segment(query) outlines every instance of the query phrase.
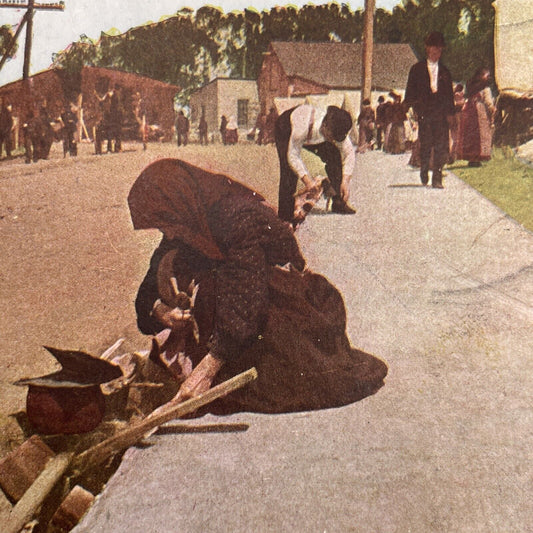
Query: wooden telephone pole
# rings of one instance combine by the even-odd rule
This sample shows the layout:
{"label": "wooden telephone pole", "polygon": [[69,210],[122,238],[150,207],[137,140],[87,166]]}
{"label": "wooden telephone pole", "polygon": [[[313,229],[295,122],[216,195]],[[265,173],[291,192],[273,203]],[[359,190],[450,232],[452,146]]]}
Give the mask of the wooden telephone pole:
{"label": "wooden telephone pole", "polygon": [[18,37],[26,23],[26,33],[24,57],[23,70],[23,79],[27,80],[29,76],[29,71],[30,67],[33,27],[33,17],[36,10],[64,10],[64,2],[35,3],[35,0],[29,0],[25,1],[17,0],[5,0],[0,2],[0,8],[14,8],[18,9],[25,8],[27,9],[22,19],[12,40],[9,44],[0,62],[0,70],[14,46]]}
{"label": "wooden telephone pole", "polygon": [[26,33],[23,69],[23,79],[26,80],[29,76],[29,72],[33,31],[34,2],[34,0],[28,0],[27,20]]}
{"label": "wooden telephone pole", "polygon": [[364,24],[363,37],[362,70],[361,106],[364,99],[366,98],[370,99],[372,86],[372,69],[373,47],[373,26],[375,6],[375,0],[365,0]]}

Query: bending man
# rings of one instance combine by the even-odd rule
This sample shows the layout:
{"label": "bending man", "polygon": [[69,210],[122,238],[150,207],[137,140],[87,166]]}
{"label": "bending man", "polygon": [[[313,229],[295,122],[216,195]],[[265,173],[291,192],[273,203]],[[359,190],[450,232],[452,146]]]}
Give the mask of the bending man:
{"label": "bending man", "polygon": [[300,105],[281,114],[276,123],[275,130],[275,139],[280,165],[280,176],[278,214],[281,219],[290,222],[294,221],[294,196],[299,178],[303,182],[307,189],[311,189],[315,184],[301,157],[301,150],[305,149],[317,155],[325,164],[325,169],[333,190],[324,193],[333,197],[332,212],[343,214],[354,214],[356,210],[348,205],[350,181],[355,167],[355,150],[347,134],[352,127],[352,119],[348,112],[335,106],[330,106],[325,110],[309,105]]}

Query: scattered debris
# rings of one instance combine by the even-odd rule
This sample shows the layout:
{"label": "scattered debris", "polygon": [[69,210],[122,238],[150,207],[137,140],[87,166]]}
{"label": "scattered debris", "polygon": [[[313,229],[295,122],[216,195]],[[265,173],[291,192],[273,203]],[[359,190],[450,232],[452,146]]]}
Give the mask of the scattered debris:
{"label": "scattered debris", "polygon": [[[154,337],[152,351],[113,356],[123,340],[118,341],[98,358],[84,352],[45,347],[63,367],[60,371],[46,376],[18,380],[17,385],[28,386],[27,407],[27,420],[35,433],[0,461],[0,487],[14,506],[5,520],[1,519],[5,533],[17,533],[21,531],[70,531],[79,521],[120,463],[122,453],[129,447],[141,441],[166,422],[187,415],[257,378],[257,372],[254,368],[216,386],[199,396],[180,403],[173,400],[184,377],[176,368],[169,368],[166,348],[169,344],[170,329]],[[173,364],[187,363],[177,358],[171,358]]]}

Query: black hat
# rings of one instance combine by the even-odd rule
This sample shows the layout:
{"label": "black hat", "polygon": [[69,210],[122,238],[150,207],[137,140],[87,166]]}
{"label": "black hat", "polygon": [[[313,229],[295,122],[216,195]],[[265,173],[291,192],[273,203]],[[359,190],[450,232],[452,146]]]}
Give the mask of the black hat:
{"label": "black hat", "polygon": [[442,33],[437,31],[436,31],[429,33],[426,37],[424,42],[426,46],[434,46],[444,48],[445,46],[445,42],[444,37]]}

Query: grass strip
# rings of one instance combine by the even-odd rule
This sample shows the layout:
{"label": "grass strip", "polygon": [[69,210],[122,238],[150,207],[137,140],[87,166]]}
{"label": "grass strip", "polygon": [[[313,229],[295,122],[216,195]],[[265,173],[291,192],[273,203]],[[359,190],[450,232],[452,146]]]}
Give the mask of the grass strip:
{"label": "grass strip", "polygon": [[474,188],[511,217],[530,231],[533,231],[533,167],[519,161],[511,148],[494,148],[490,162],[483,163],[481,167],[468,167],[466,161],[458,161],[448,167],[455,175]]}

